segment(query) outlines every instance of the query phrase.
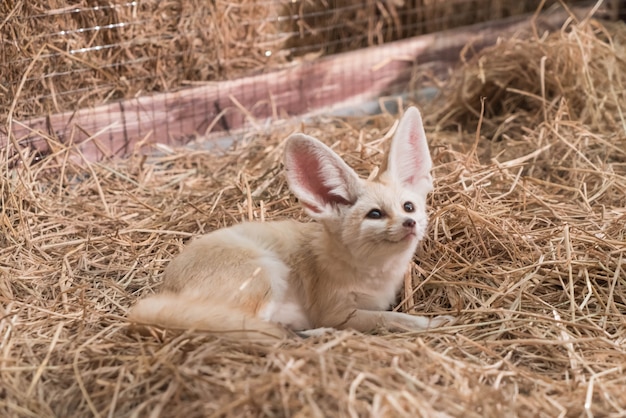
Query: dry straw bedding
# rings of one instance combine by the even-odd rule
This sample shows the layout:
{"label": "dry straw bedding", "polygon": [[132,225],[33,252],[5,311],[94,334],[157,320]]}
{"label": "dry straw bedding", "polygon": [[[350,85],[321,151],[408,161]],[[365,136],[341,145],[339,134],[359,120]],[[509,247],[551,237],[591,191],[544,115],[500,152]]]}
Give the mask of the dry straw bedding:
{"label": "dry straw bedding", "polygon": [[[454,313],[459,323],[433,332],[366,336],[347,331],[304,340],[296,338],[270,346],[234,342],[197,332],[161,332],[143,336],[130,332],[123,316],[134,300],[155,290],[163,267],[191,236],[242,220],[300,217],[302,213],[287,190],[279,164],[284,139],[295,127],[248,135],[247,140],[226,152],[163,149],[147,158],[138,153],[122,161],[74,165],[66,148],[30,167],[5,154],[1,185],[0,238],[0,415],[9,417],[126,416],[452,416],[475,417],[532,416],[624,416],[626,405],[626,331],[626,227],[626,97],[625,26],[587,22],[556,34],[504,41],[464,65],[443,88],[444,95],[425,110],[435,164],[436,187],[431,199],[432,219],[428,237],[418,251],[400,309],[431,314]],[[363,174],[379,164],[394,116],[383,115],[364,119],[323,119],[298,127],[332,145]],[[486,96],[482,120],[480,96]]]}
{"label": "dry straw bedding", "polygon": [[[169,0],[19,0],[0,2],[0,123],[5,123],[9,114],[20,120],[105,104],[117,99],[128,99],[154,92],[174,91],[189,85],[233,78],[271,70],[307,55],[316,56],[352,50],[421,34],[534,11],[542,0],[468,0],[449,2],[426,0]],[[581,0],[569,0],[564,3],[576,4]],[[545,4],[552,4],[556,0],[547,0]]]}

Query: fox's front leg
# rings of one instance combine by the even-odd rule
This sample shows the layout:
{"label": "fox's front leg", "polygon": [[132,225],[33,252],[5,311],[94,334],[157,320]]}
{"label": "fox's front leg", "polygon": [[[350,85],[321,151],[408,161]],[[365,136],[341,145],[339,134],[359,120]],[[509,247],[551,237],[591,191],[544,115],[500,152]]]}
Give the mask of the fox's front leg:
{"label": "fox's front leg", "polygon": [[[342,316],[336,317],[332,326],[339,329],[353,329],[362,332],[371,332],[380,329],[385,329],[394,332],[424,330],[431,328],[435,328],[453,321],[453,317],[449,316],[444,316],[430,317],[411,315],[405,313],[386,311],[377,311],[358,309],[346,312]],[[339,320],[343,317],[343,321]]]}

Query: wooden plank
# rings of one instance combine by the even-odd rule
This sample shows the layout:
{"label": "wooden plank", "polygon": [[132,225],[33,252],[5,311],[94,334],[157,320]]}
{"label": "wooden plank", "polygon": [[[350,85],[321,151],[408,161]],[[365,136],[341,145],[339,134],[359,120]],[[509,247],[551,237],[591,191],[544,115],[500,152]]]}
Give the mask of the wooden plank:
{"label": "wooden plank", "polygon": [[[503,21],[485,23],[458,29],[426,35],[342,54],[324,57],[313,61],[302,61],[272,72],[234,80],[211,83],[170,93],[152,95],[25,121],[13,121],[10,128],[20,146],[29,147],[44,153],[51,149],[45,137],[56,138],[62,142],[76,144],[87,159],[93,161],[127,154],[141,139],[148,143],[182,144],[192,138],[212,132],[239,129],[254,120],[262,122],[274,118],[292,117],[334,107],[356,104],[378,96],[396,93],[408,85],[414,66],[436,62],[450,64],[457,62],[460,51],[470,42],[476,51],[495,43],[498,37],[531,28],[531,21],[527,16]],[[569,16],[564,12],[555,12],[540,18],[535,22],[541,30],[559,28]],[[0,146],[8,146],[6,131],[0,133]]]}

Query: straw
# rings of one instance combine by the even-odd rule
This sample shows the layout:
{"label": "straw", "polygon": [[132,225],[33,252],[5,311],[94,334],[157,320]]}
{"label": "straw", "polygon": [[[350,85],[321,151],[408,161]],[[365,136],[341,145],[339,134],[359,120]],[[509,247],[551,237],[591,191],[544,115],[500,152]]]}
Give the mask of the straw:
{"label": "straw", "polygon": [[[615,416],[624,415],[626,278],[626,132],[622,114],[626,110],[624,24],[605,25],[590,20],[551,35],[504,40],[464,64],[443,87],[441,98],[423,109],[435,166],[435,189],[430,198],[431,218],[428,236],[418,250],[404,294],[413,296],[398,309],[427,315],[451,314],[459,318],[456,324],[424,333],[366,335],[345,331],[307,339],[294,338],[272,345],[241,343],[204,333],[155,330],[149,336],[132,333],[124,317],[129,307],[141,297],[158,290],[162,270],[192,236],[249,219],[305,218],[282,177],[280,159],[285,138],[296,129],[318,137],[336,150],[363,176],[379,165],[397,114],[347,119],[321,117],[296,127],[282,127],[251,134],[230,150],[179,149],[139,150],[127,159],[79,165],[67,156],[74,150],[61,147],[37,163],[4,153],[0,180],[0,415],[10,417],[93,416],[427,416],[499,417],[506,416]],[[486,97],[481,132],[477,135],[481,96]]]}

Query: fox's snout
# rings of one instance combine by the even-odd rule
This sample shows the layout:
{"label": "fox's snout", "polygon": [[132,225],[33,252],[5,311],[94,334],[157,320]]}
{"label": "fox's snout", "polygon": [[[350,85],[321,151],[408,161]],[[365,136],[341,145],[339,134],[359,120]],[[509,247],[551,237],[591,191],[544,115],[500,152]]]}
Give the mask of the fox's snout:
{"label": "fox's snout", "polygon": [[416,223],[416,222],[414,219],[410,218],[405,218],[401,225],[407,229],[411,230],[415,229]]}

